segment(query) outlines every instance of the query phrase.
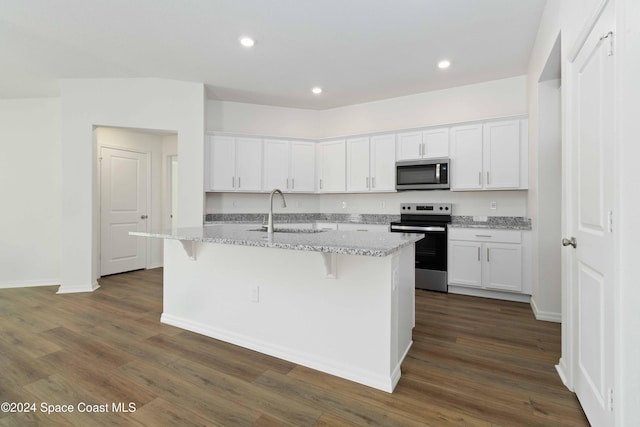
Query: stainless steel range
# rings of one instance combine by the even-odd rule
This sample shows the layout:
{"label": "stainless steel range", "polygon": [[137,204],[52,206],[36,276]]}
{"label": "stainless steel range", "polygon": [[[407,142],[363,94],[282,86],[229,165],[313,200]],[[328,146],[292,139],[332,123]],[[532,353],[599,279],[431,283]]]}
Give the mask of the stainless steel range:
{"label": "stainless steel range", "polygon": [[451,223],[452,205],[447,203],[411,203],[409,204],[401,204],[401,220],[390,224],[390,232],[417,233],[425,234],[425,238],[415,243],[415,284],[416,288],[444,292],[448,292],[447,263],[447,224]]}

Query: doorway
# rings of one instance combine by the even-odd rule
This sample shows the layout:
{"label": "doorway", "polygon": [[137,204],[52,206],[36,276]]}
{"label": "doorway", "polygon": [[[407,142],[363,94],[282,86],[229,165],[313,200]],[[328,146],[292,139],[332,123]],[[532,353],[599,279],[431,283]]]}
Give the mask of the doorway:
{"label": "doorway", "polygon": [[[96,203],[97,218],[99,225],[96,229],[98,244],[98,277],[139,269],[161,267],[163,256],[162,240],[130,236],[129,231],[159,231],[170,226],[167,220],[170,216],[170,205],[172,198],[172,193],[177,195],[177,189],[171,187],[177,186],[177,134],[171,131],[108,127],[95,127],[95,135],[98,157],[98,181]],[[176,173],[175,179],[170,176],[174,169]],[[170,159],[175,156],[175,167]]]}

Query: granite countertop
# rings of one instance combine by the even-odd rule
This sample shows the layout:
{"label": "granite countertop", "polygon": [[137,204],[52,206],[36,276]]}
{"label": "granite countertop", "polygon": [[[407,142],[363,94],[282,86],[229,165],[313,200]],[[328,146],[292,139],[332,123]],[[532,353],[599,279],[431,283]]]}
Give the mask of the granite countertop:
{"label": "granite countertop", "polygon": [[332,253],[381,257],[388,256],[403,247],[411,244],[425,237],[420,234],[323,230],[324,231],[313,230],[291,233],[277,231],[270,236],[264,231],[260,231],[261,224],[212,224],[200,227],[179,228],[174,232],[169,231],[156,233],[131,232],[130,235],[200,242],[261,247]]}
{"label": "granite countertop", "polygon": [[[370,224],[382,224],[387,225],[391,222],[400,220],[400,215],[374,214],[353,214],[335,213],[331,214],[321,213],[274,213],[274,222],[278,224],[289,223],[347,223]],[[209,213],[204,216],[204,224],[233,223],[245,224],[252,223],[266,223],[267,214],[261,213],[231,213],[227,214],[219,213],[213,214]]]}
{"label": "granite countertop", "polygon": [[452,216],[452,223],[448,226],[451,228],[473,228],[496,229],[527,230],[531,230],[531,219],[522,217],[509,217],[491,216],[487,217],[487,221],[475,221],[473,216]]}

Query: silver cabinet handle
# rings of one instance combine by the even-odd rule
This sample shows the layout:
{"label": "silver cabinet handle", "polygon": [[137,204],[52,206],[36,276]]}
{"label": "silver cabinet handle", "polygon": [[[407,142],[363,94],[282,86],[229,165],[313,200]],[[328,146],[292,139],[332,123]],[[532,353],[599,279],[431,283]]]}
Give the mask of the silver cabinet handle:
{"label": "silver cabinet handle", "polygon": [[480,247],[478,247],[477,250],[477,260],[480,261]]}
{"label": "silver cabinet handle", "polygon": [[232,188],[235,188],[235,177],[232,177]]}
{"label": "silver cabinet handle", "polygon": [[422,153],[423,149],[422,144],[421,142],[419,145],[419,156],[422,157]]}
{"label": "silver cabinet handle", "polygon": [[479,234],[474,235],[477,237],[490,238],[493,236],[491,235],[487,235]]}
{"label": "silver cabinet handle", "polygon": [[238,177],[238,188],[241,188],[241,177]]}
{"label": "silver cabinet handle", "polygon": [[372,182],[372,188],[375,188],[375,177],[373,177],[371,178]]}
{"label": "silver cabinet handle", "polygon": [[289,189],[289,178],[286,178],[286,188]]}
{"label": "silver cabinet handle", "polygon": [[424,143],[422,143],[422,150],[423,156],[426,156],[427,155],[426,144]]}
{"label": "silver cabinet handle", "polygon": [[487,248],[487,262],[491,261],[490,260],[490,250],[491,249]]}
{"label": "silver cabinet handle", "polygon": [[577,246],[577,239],[574,237],[569,238],[571,239],[563,238],[562,241],[562,245],[565,246],[571,246],[575,249]]}
{"label": "silver cabinet handle", "polygon": [[323,182],[322,178],[320,178],[319,183],[320,189],[324,188],[323,187]]}
{"label": "silver cabinet handle", "polygon": [[295,178],[293,178],[291,179],[292,185],[292,187],[290,188],[295,189]]}
{"label": "silver cabinet handle", "polygon": [[479,180],[479,185],[482,185],[482,175],[481,170],[478,174]]}
{"label": "silver cabinet handle", "polygon": [[369,177],[366,177],[366,188],[369,188]]}
{"label": "silver cabinet handle", "polygon": [[487,185],[490,185],[490,173],[488,170],[486,173],[486,181]]}

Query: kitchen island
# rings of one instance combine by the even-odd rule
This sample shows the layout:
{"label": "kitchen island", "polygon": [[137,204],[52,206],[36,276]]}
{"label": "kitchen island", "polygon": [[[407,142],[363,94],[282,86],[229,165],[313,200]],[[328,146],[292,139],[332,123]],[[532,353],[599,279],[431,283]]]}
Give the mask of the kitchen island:
{"label": "kitchen island", "polygon": [[218,224],[163,233],[130,233],[139,236],[164,238],[164,281],[162,322],[280,358],[389,392],[393,391],[400,377],[400,366],[412,343],[411,335],[414,324],[414,245],[423,235],[381,232],[300,230],[284,230],[266,234],[258,225],[236,224]]}

